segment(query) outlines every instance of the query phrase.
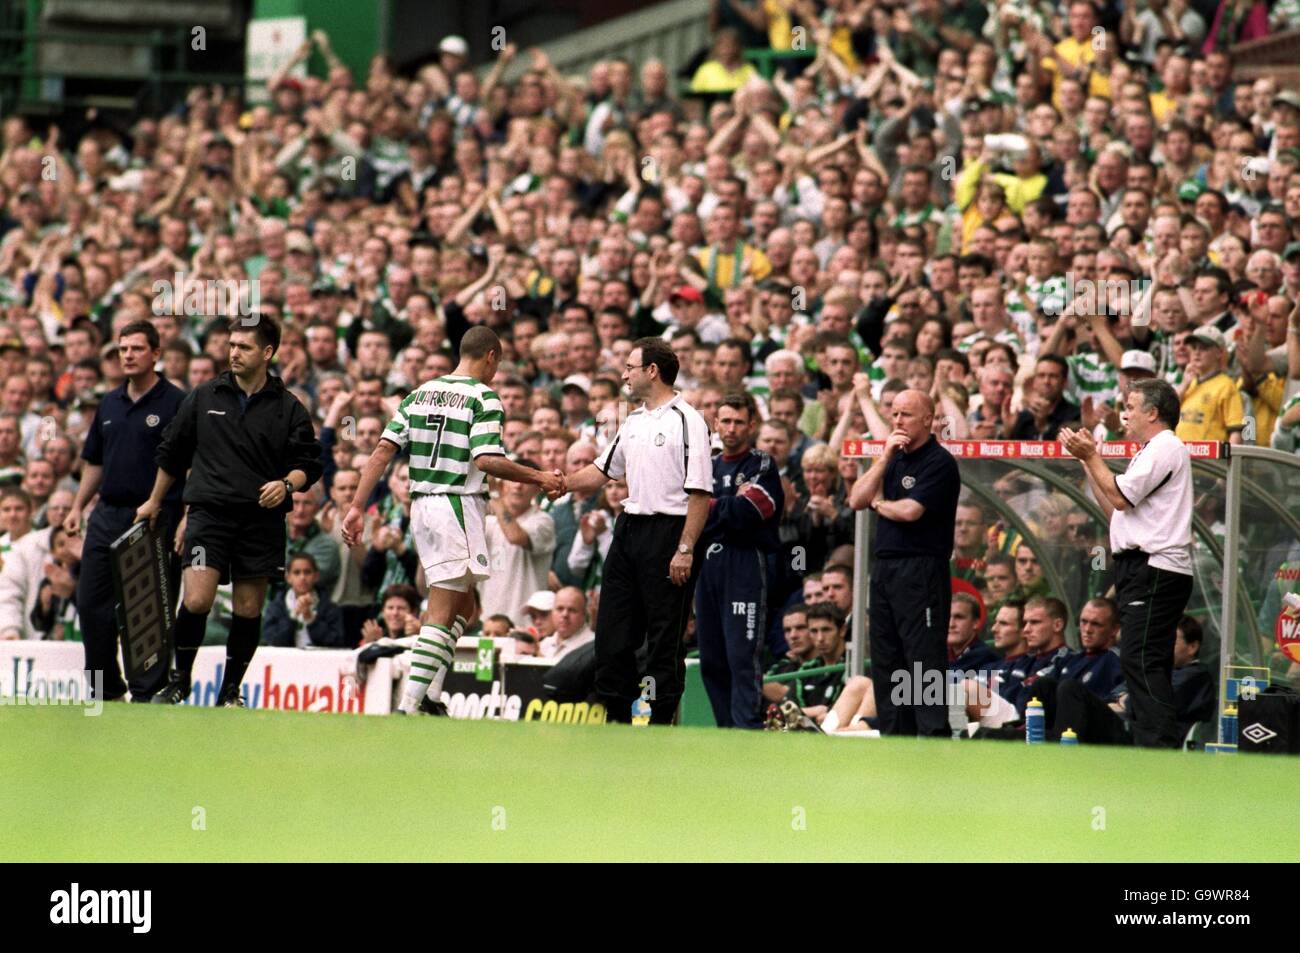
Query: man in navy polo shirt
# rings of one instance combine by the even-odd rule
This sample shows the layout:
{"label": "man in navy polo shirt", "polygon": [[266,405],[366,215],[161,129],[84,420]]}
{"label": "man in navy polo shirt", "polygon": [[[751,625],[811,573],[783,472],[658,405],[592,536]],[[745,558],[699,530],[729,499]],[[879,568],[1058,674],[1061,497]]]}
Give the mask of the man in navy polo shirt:
{"label": "man in navy polo shirt", "polygon": [[[949,561],[954,545],[954,527],[961,480],[956,461],[933,436],[934,403],[926,393],[910,389],[896,395],[891,411],[893,428],[882,454],[853,487],[848,501],[854,509],[871,508],[878,516],[871,559],[869,650],[878,724],[881,733],[947,737],[950,731],[946,704],[926,702],[925,684],[944,684],[951,595]],[[893,701],[900,684],[912,690],[903,692],[902,705]]]}
{"label": "man in navy polo shirt", "polygon": [[[82,455],[85,465],[75,503],[63,526],[71,534],[80,534],[83,509],[98,491],[99,497],[86,528],[76,599],[83,635],[86,672],[93,692],[94,672],[102,671],[104,700],[123,698],[127,690],[118,663],[118,638],[109,545],[132,526],[137,509],[148,497],[156,475],[155,451],[185,394],[154,371],[160,355],[160,335],[149,321],[135,321],[122,328],[118,338],[119,355],[126,382],[103,397],[87,435]],[[182,512],[183,481],[177,481],[166,498],[156,530],[169,545],[173,542]],[[160,688],[167,675],[167,666],[161,665],[142,683],[129,685],[134,701],[147,701]],[[179,562],[173,558],[169,565],[169,593],[177,592]]]}

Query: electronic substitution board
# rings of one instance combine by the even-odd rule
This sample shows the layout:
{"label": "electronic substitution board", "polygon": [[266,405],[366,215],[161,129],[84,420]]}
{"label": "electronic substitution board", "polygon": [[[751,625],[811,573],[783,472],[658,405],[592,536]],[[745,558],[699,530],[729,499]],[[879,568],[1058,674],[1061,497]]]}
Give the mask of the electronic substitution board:
{"label": "electronic substitution board", "polygon": [[110,548],[116,599],[116,614],[129,680],[142,680],[170,662],[170,637],[173,610],[167,570],[170,556],[166,548],[147,523],[142,521],[136,524],[112,543]]}

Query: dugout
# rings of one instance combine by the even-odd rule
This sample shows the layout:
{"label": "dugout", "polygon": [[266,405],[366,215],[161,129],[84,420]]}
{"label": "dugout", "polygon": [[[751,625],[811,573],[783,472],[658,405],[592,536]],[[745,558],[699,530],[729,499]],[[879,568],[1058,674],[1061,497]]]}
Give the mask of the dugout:
{"label": "dugout", "polygon": [[[1287,623],[1283,598],[1289,593],[1300,593],[1300,456],[1261,447],[1191,442],[1194,497],[1193,530],[1194,592],[1187,611],[1201,622],[1205,633],[1200,658],[1219,675],[1220,713],[1234,699],[1241,679],[1300,687],[1300,622]],[[1064,599],[1073,614],[1066,641],[1078,648],[1077,611],[1088,597],[1107,594],[1112,571],[1107,522],[1089,492],[1081,466],[1058,443],[1037,441],[948,441],[943,444],[959,459],[964,499],[975,500],[998,527],[998,545],[1003,552],[1027,544],[1037,557],[1047,592]],[[868,510],[857,513],[852,639],[847,663],[850,674],[865,673],[869,557],[876,516]],[[1139,446],[1121,441],[1101,444],[1101,452],[1111,469],[1121,473]],[[847,440],[842,449],[843,456],[865,460],[882,452],[883,441]],[[1086,516],[1086,530],[1068,533],[1068,523],[1082,524]]]}

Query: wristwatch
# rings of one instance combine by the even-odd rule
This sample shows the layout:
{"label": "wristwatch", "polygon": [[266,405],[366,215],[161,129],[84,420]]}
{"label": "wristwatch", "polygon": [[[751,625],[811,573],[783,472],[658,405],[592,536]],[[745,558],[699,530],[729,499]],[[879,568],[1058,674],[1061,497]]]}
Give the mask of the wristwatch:
{"label": "wristwatch", "polygon": [[291,497],[295,491],[292,483],[290,479],[286,478],[282,480],[282,482],[286,489],[286,494]]}
{"label": "wristwatch", "polygon": [[679,554],[686,555],[691,553],[691,548],[683,544],[678,544],[677,551]]}

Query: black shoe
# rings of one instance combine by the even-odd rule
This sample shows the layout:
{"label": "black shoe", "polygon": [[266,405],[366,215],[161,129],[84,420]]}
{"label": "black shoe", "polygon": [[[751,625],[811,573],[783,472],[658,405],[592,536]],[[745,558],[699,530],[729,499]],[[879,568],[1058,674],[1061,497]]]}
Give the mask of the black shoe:
{"label": "black shoe", "polygon": [[182,676],[178,673],[172,672],[168,682],[150,701],[155,704],[164,704],[177,705],[183,703],[189,696],[191,689],[191,684],[189,679]]}
{"label": "black shoe", "polygon": [[223,690],[218,697],[217,707],[228,708],[246,708],[239,685]]}
{"label": "black shoe", "polygon": [[445,704],[440,701],[435,702],[426,696],[420,703],[418,707],[419,713],[426,715],[438,717],[449,717],[449,713]]}

